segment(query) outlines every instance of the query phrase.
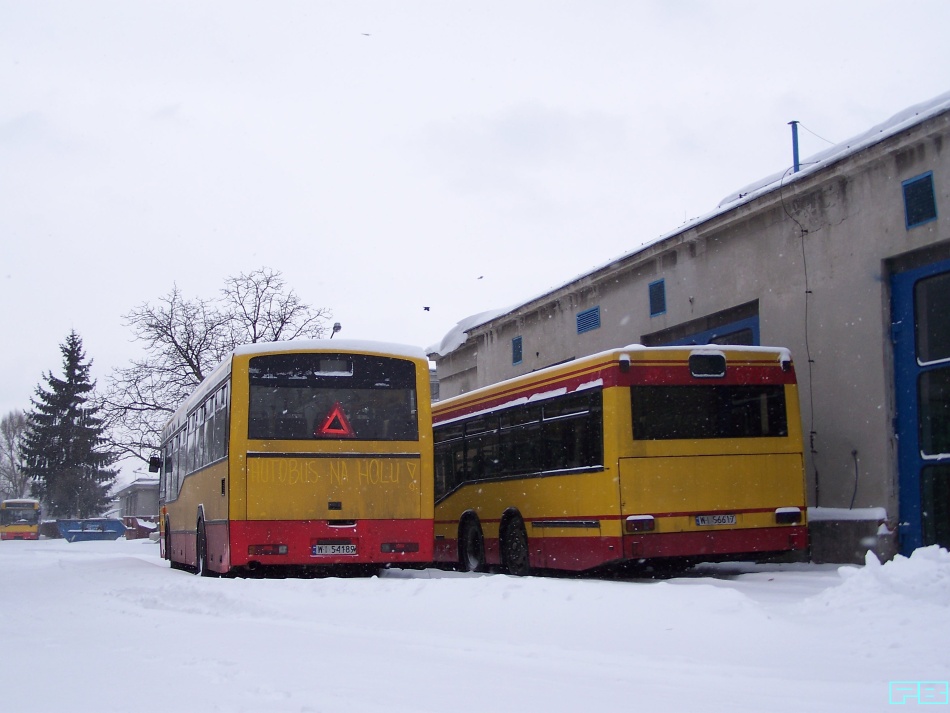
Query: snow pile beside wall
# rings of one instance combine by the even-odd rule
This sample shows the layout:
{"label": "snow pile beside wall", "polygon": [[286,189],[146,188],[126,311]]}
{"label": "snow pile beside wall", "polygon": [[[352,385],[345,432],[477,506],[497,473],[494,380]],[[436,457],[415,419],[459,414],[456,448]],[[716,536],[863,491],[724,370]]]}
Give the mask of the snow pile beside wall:
{"label": "snow pile beside wall", "polygon": [[806,606],[817,609],[838,609],[879,612],[890,611],[896,613],[910,609],[926,608],[932,606],[947,609],[950,605],[950,552],[937,546],[932,546],[915,550],[910,557],[899,555],[882,565],[871,551],[867,553],[865,566],[861,568],[850,566],[839,567],[838,574],[843,580],[838,586],[830,588],[806,602]]}

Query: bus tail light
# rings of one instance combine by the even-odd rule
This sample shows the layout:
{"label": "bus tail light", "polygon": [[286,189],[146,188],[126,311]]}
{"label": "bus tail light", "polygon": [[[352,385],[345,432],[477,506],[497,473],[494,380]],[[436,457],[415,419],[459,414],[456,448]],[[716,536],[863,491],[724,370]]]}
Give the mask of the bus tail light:
{"label": "bus tail light", "polygon": [[796,524],[802,522],[802,512],[800,508],[796,507],[785,507],[776,509],[775,514],[776,524]]}
{"label": "bus tail light", "polygon": [[262,544],[258,545],[249,545],[248,550],[248,555],[251,556],[278,555],[286,555],[288,552],[288,546],[284,544]]}
{"label": "bus tail light", "polygon": [[651,532],[655,530],[655,518],[651,515],[631,515],[626,518],[625,528],[627,533],[646,532]]}
{"label": "bus tail light", "polygon": [[398,542],[394,543],[381,543],[381,551],[384,553],[414,553],[419,551],[419,543],[415,542]]}

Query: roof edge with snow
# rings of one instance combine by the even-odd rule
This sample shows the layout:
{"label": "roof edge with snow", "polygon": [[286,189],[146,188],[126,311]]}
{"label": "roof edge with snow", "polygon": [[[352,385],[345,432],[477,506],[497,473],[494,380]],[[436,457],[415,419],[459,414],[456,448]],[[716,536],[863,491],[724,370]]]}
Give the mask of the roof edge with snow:
{"label": "roof edge with snow", "polygon": [[546,291],[509,308],[485,311],[460,320],[438,345],[431,345],[425,352],[430,356],[443,358],[466,343],[468,333],[503,316],[513,313],[580,280],[593,275],[639,254],[655,246],[780,188],[814,174],[857,153],[950,110],[950,91],[929,100],[904,109],[885,121],[856,136],[802,160],[799,172],[791,173],[791,168],[768,176],[726,196],[713,211],[689,221],[676,229],[574,277]]}

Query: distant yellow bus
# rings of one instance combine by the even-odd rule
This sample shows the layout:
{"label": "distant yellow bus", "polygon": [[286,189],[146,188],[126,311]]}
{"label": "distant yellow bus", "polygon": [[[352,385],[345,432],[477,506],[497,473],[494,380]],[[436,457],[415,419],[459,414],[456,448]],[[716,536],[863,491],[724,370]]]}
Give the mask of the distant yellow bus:
{"label": "distant yellow bus", "polygon": [[433,407],[435,451],[435,560],[469,570],[482,570],[494,565],[521,576],[534,568],[573,571],[652,560],[672,562],[807,550],[808,543],[802,437],[795,372],[787,349],[758,347],[644,347],[636,345],[571,361],[440,402]]}
{"label": "distant yellow bus", "polygon": [[433,467],[428,362],[421,350],[363,342],[323,341],[255,344],[239,348],[214,371],[178,410],[164,430],[161,456],[153,459],[152,468],[160,471],[161,533],[163,555],[175,566],[208,575],[282,566],[316,568],[432,562],[433,538]]}
{"label": "distant yellow bus", "polygon": [[0,540],[37,540],[39,536],[40,505],[39,501],[32,499],[9,499],[0,502]]}

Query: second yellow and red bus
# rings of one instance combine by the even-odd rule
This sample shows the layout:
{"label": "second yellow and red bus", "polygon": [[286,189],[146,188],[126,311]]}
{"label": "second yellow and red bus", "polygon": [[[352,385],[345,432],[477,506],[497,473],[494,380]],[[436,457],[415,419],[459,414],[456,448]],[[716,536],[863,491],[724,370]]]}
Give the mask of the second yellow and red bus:
{"label": "second yellow and red bus", "polygon": [[433,412],[436,468],[435,560],[475,571],[497,566],[519,575],[534,568],[575,571],[647,561],[690,561],[805,551],[808,545],[802,437],[795,371],[787,349],[754,347],[650,348],[637,345],[601,353],[542,370],[436,403]]}

